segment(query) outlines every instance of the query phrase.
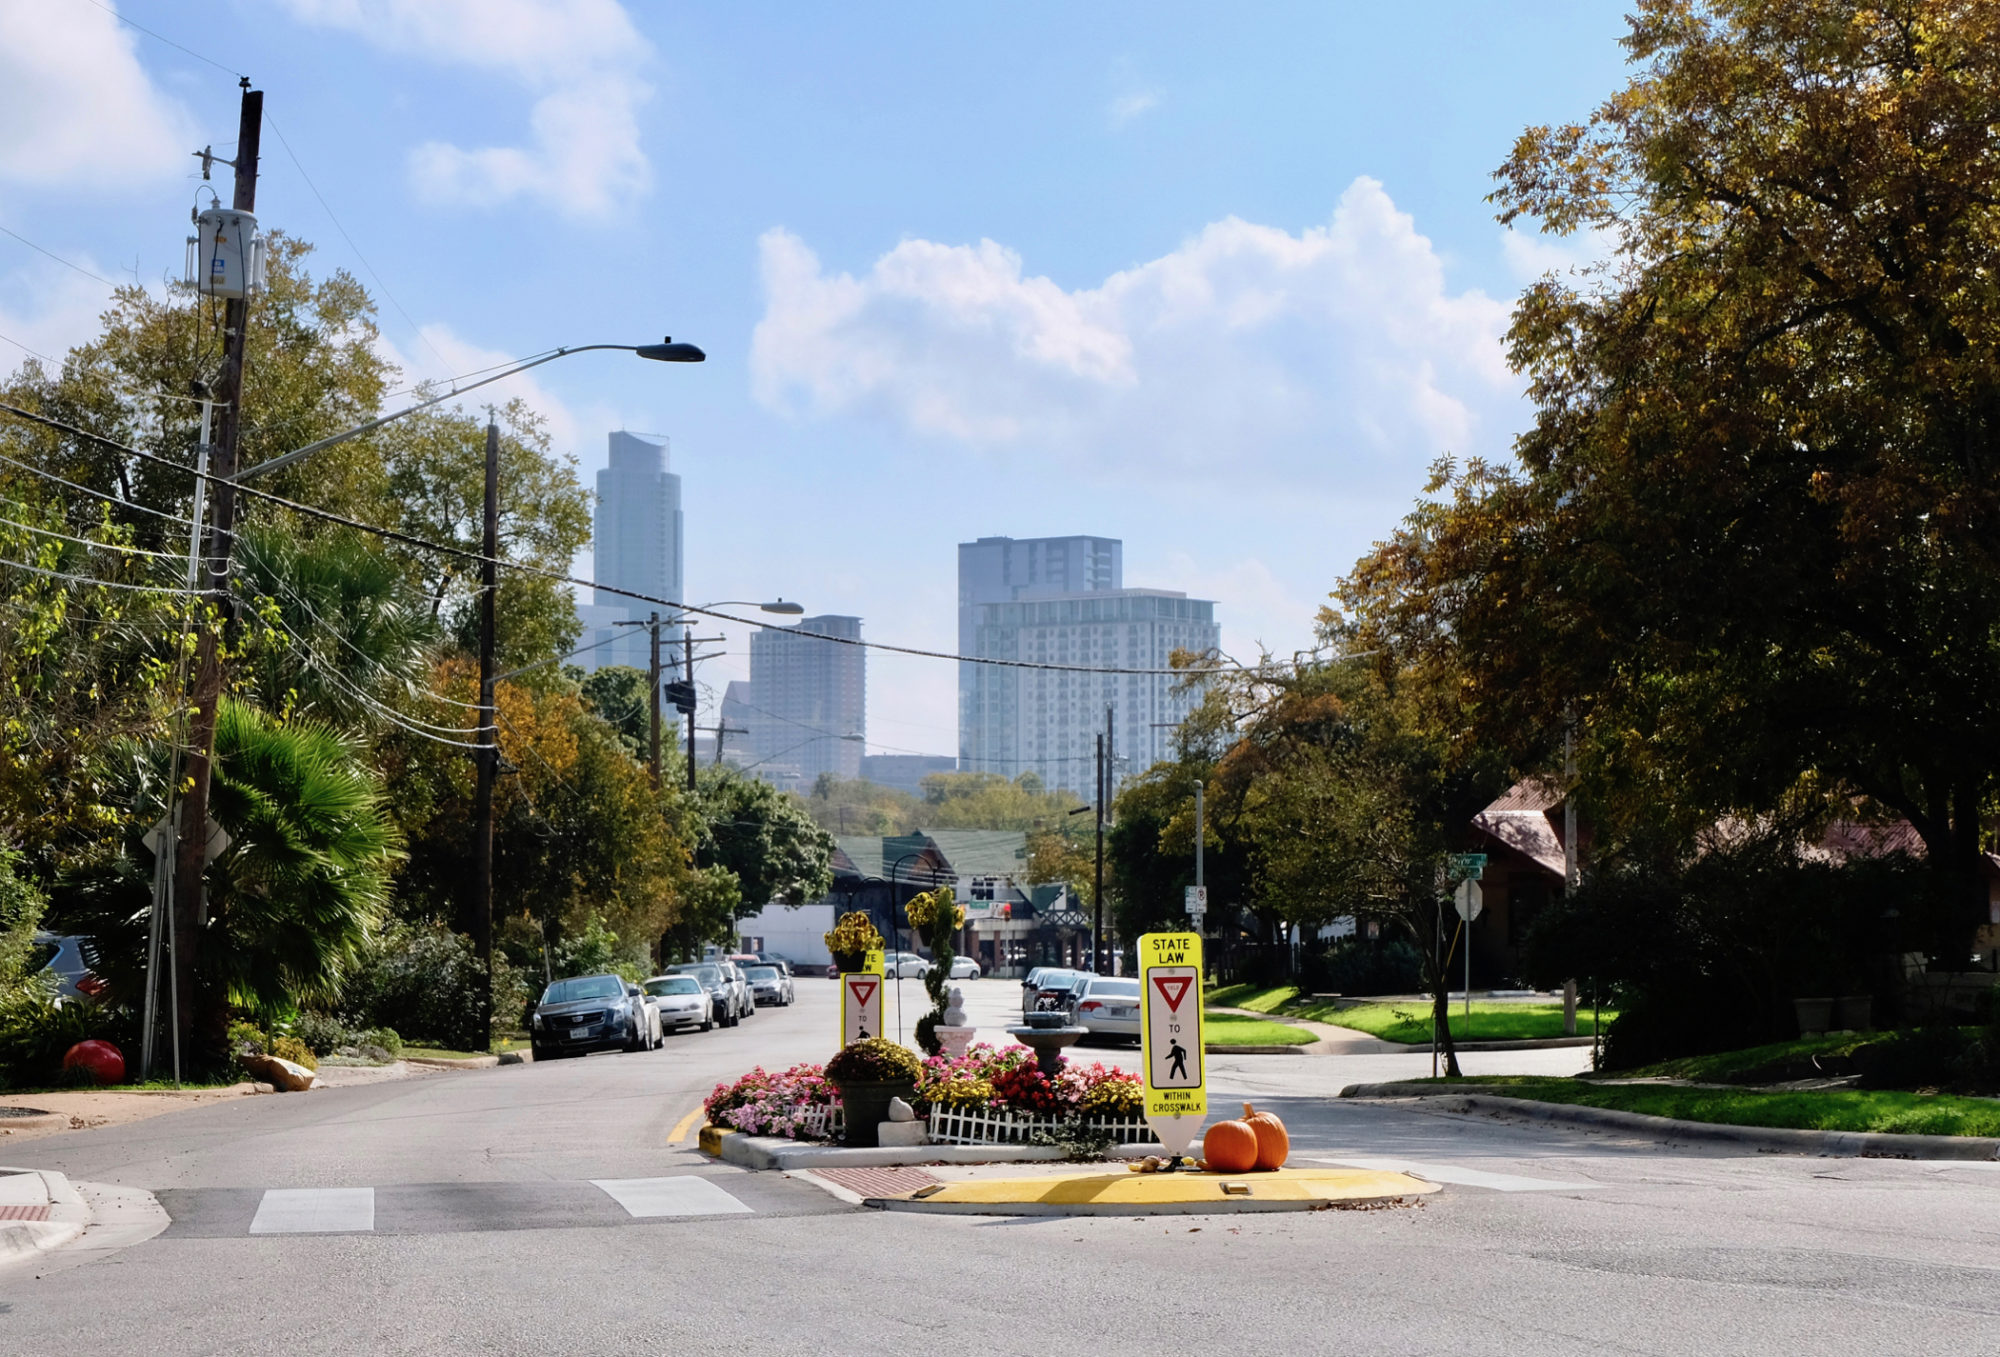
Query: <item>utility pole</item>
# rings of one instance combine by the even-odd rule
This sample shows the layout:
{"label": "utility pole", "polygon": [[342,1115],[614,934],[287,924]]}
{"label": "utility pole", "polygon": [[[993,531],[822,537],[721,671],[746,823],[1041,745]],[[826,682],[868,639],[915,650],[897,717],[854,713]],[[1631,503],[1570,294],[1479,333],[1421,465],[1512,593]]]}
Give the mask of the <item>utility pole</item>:
{"label": "utility pole", "polygon": [[[193,1045],[195,1015],[201,1008],[197,979],[201,932],[206,912],[203,891],[209,834],[208,813],[217,713],[223,685],[222,662],[216,630],[203,628],[198,640],[187,770],[189,789],[181,811],[171,906],[171,991],[175,998],[176,1078],[180,1048]],[[208,576],[224,625],[229,619],[229,559],[233,543],[234,478],[237,474],[249,292],[246,279],[243,296],[225,301],[223,367],[213,395],[221,413],[212,462],[214,501]],[[263,96],[244,77],[242,87],[238,143],[234,166],[233,209],[250,214],[255,210]]]}
{"label": "utility pole", "polygon": [[[686,710],[687,770],[686,779],[688,793],[693,794],[697,790],[696,741],[696,705],[691,700]],[[695,692],[694,667],[694,640],[691,625],[684,628],[685,681],[690,696]]]}
{"label": "utility pole", "polygon": [[[719,767],[723,761],[725,736],[729,734],[746,735],[750,732],[745,728],[728,726],[726,721],[719,717],[717,727],[710,728],[715,735],[717,743],[713,764]],[[841,807],[844,813],[845,807]]]}
{"label": "utility pole", "polygon": [[650,635],[649,693],[649,765],[651,784],[656,791],[660,787],[661,765],[661,680],[660,617],[656,610],[651,615],[648,624]]}
{"label": "utility pole", "polygon": [[1097,972],[1101,955],[1103,911],[1104,843],[1106,785],[1106,757],[1105,736],[1101,733],[1096,736],[1096,793],[1095,808],[1096,832],[1091,971]]}
{"label": "utility pole", "polygon": [[491,1045],[491,1023],[494,815],[494,794],[499,758],[495,696],[495,681],[499,432],[489,413],[485,450],[479,653],[479,684],[480,724],[475,807],[474,886],[471,931],[477,955],[487,978],[479,1002],[484,1045]]}

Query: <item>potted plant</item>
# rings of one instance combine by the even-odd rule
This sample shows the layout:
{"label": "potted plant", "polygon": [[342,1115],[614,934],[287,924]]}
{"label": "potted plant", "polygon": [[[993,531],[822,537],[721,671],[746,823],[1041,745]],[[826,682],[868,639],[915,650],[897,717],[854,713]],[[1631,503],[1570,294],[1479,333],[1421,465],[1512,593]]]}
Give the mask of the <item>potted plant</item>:
{"label": "potted plant", "polygon": [[832,956],[837,969],[843,973],[858,972],[865,962],[866,952],[881,948],[883,940],[879,932],[865,914],[859,911],[852,911],[841,916],[833,929],[823,935],[824,942]]}
{"label": "potted plant", "polygon": [[905,915],[925,947],[934,947],[940,936],[950,938],[964,923],[964,908],[956,904],[952,887],[946,886],[932,891],[920,893],[906,903]]}
{"label": "potted plant", "polygon": [[898,1096],[913,1104],[922,1067],[914,1053],[895,1042],[878,1036],[855,1042],[837,1053],[825,1066],[825,1078],[839,1090],[844,1110],[845,1144],[855,1147],[876,1147],[879,1123],[886,1120],[890,1101]]}

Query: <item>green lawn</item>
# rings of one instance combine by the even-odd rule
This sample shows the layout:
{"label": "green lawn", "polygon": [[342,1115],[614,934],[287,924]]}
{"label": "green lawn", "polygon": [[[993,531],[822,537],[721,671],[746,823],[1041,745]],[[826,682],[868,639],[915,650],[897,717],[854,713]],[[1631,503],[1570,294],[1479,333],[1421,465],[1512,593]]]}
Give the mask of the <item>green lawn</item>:
{"label": "green lawn", "polygon": [[1620,1110],[1718,1124],[1841,1131],[1937,1135],[2000,1136],[2000,1100],[1884,1091],[1836,1090],[1781,1092],[1644,1085],[1605,1085],[1566,1079],[1520,1077],[1506,1080],[1469,1079],[1462,1082],[1493,1087],[1501,1096]]}
{"label": "green lawn", "polygon": [[1203,1016],[1205,1042],[1219,1045],[1304,1045],[1317,1040],[1313,1032],[1300,1027],[1236,1015],[1209,1012]]}
{"label": "green lawn", "polygon": [[[1474,1000],[1468,1020],[1462,1002],[1451,1005],[1451,1028],[1455,1039],[1463,1041],[1486,1041],[1543,1039],[1564,1036],[1561,1004],[1520,1003]],[[1369,1004],[1341,1009],[1330,1005],[1288,1009],[1287,1013],[1368,1033],[1386,1040],[1411,1044],[1426,1044],[1431,1040],[1430,1008],[1420,1002]],[[1592,1035],[1591,1012],[1579,1009],[1577,1036]],[[1605,1009],[1601,1019],[1607,1028],[1617,1013]]]}
{"label": "green lawn", "polygon": [[1236,1008],[1263,1013],[1271,1013],[1295,1000],[1300,992],[1296,987],[1288,986],[1271,987],[1249,984],[1235,984],[1210,990],[1205,997],[1206,1006]]}
{"label": "green lawn", "polygon": [[1885,1033],[1844,1033],[1712,1054],[1679,1058],[1632,1070],[1611,1072],[1611,1077],[1674,1078],[1700,1082],[1758,1084],[1811,1078],[1829,1072],[1814,1066],[1813,1057],[1845,1058],[1861,1045],[1885,1039]]}
{"label": "green lawn", "polygon": [[405,1045],[401,1054],[405,1057],[418,1057],[430,1059],[469,1059],[488,1054],[494,1054],[526,1049],[530,1042],[525,1038],[506,1038],[495,1042],[491,1050],[487,1052],[456,1050],[409,1045]]}

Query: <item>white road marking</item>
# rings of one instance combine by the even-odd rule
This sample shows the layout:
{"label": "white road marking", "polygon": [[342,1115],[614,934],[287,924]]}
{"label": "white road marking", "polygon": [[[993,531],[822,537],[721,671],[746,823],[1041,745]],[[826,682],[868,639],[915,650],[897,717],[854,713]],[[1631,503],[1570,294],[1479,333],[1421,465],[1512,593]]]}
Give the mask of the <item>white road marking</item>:
{"label": "white road marking", "polygon": [[706,1178],[690,1175],[683,1176],[618,1180],[590,1180],[635,1218],[751,1213],[751,1209]]}
{"label": "white road marking", "polygon": [[319,1189],[270,1189],[265,1192],[249,1229],[250,1234],[281,1234],[373,1231],[374,1227],[374,1188],[323,1188]]}
{"label": "white road marking", "polygon": [[1356,1157],[1352,1158],[1321,1158],[1314,1161],[1327,1164],[1407,1173],[1434,1182],[1478,1187],[1503,1192],[1588,1190],[1601,1185],[1590,1182],[1555,1180],[1496,1173],[1449,1165],[1381,1157]]}

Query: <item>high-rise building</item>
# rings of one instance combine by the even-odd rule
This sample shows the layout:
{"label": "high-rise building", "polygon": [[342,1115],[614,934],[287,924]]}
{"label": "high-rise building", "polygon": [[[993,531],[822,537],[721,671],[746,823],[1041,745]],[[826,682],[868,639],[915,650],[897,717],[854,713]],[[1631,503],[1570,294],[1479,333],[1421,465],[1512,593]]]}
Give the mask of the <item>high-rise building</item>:
{"label": "high-rise building", "polygon": [[748,701],[738,708],[749,731],[745,741],[752,755],[746,767],[782,787],[809,787],[823,771],[847,780],[858,777],[866,736],[865,648],[840,642],[861,639],[860,617],[826,615],[801,619],[794,627],[763,627],[752,633]]}
{"label": "high-rise building", "polygon": [[[1165,669],[1174,650],[1213,651],[1221,644],[1213,603],[1173,591],[1122,588],[1122,546],[1116,539],[1077,537],[1019,541],[991,537],[960,546],[960,654],[1086,667]],[[1198,693],[1176,691],[1178,680],[1170,674],[1083,673],[967,663],[960,666],[959,770],[995,772],[1011,778],[1032,770],[1047,784],[1088,796],[1095,786],[1096,738],[1112,713],[1112,786],[1169,755],[1173,730],[1198,701]]]}
{"label": "high-rise building", "polygon": [[[597,474],[593,537],[593,576],[598,582],[670,600],[684,601],[681,477],[668,471],[669,447],[620,430],[609,434],[609,464]],[[647,621],[656,606],[598,589],[592,603],[576,608],[585,631],[578,645],[595,646],[576,657],[587,671],[615,663],[646,669],[650,662],[650,641],[643,627],[615,627],[619,621]],[[678,629],[662,628],[662,643],[679,639]]]}

